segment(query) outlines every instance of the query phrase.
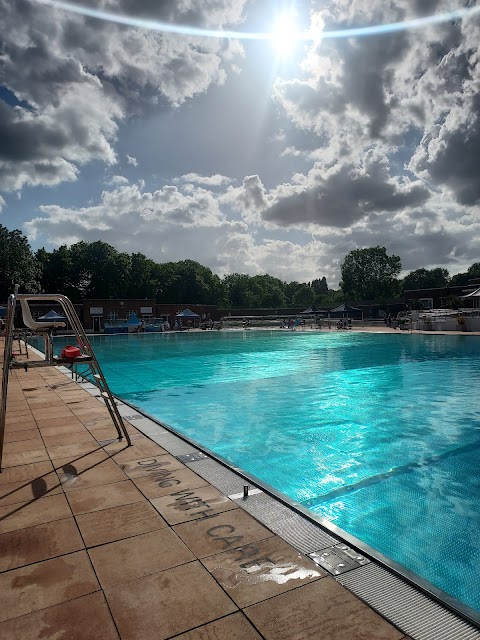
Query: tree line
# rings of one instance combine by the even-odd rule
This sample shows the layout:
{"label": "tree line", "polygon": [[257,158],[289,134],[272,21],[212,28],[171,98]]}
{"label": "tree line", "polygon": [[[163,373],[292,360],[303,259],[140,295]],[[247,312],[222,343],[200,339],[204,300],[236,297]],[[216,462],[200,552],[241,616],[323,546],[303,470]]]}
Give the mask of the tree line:
{"label": "tree line", "polygon": [[159,303],[210,304],[225,308],[267,308],[334,304],[349,300],[382,300],[402,295],[404,290],[466,284],[470,278],[480,277],[480,263],[473,264],[467,272],[450,277],[446,269],[417,269],[402,279],[397,278],[402,270],[400,257],[388,255],[384,247],[378,247],[354,250],[347,255],[341,267],[342,281],[338,290],[329,289],[325,276],[303,284],[296,281],[286,282],[266,274],[253,276],[235,273],[220,278],[209,269],[192,260],[158,263],[142,254],[120,252],[110,245],[101,241],[77,243],[49,251],[43,248],[33,253],[26,237],[18,230],[10,231],[0,224],[0,301],[5,301],[18,283],[21,291],[33,292],[62,293],[76,303],[85,298],[99,299],[118,298],[153,298]]}

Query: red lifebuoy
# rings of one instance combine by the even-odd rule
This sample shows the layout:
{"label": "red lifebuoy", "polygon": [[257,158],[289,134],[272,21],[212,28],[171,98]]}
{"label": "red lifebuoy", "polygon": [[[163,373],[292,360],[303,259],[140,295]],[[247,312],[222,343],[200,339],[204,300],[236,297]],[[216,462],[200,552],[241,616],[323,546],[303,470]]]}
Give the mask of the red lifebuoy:
{"label": "red lifebuoy", "polygon": [[81,352],[79,348],[74,346],[68,345],[66,346],[65,346],[61,353],[61,357],[63,358],[72,359],[72,360],[80,356]]}

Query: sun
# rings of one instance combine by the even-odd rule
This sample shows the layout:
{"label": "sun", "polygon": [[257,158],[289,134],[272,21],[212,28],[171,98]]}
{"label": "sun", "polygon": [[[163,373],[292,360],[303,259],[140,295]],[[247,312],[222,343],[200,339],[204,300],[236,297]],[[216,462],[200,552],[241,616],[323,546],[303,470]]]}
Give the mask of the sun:
{"label": "sun", "polygon": [[273,27],[271,34],[271,39],[272,45],[278,55],[282,57],[287,57],[293,53],[299,39],[299,35],[297,30],[294,16],[288,13],[280,15]]}

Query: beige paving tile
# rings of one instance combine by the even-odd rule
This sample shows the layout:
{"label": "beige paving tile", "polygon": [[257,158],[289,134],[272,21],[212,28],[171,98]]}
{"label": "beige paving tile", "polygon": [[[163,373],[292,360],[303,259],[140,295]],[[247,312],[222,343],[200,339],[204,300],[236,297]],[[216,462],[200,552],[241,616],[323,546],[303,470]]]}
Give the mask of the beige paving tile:
{"label": "beige paving tile", "polygon": [[90,442],[84,442],[69,444],[64,444],[56,446],[48,446],[48,453],[55,465],[57,460],[62,460],[66,458],[70,458],[72,463],[75,464],[75,460],[79,457],[92,452],[101,450],[100,445],[94,440]]}
{"label": "beige paving tile", "polygon": [[263,526],[240,507],[217,515],[211,518],[201,520],[197,520],[173,526],[174,530],[197,557],[201,558],[220,553],[224,551],[246,545],[275,535]]}
{"label": "beige paving tile", "polygon": [[[91,432],[92,435],[98,442],[112,439],[117,440],[118,436],[116,429],[112,423],[109,427],[96,429],[96,430]],[[86,431],[89,433],[91,431]]]}
{"label": "beige paving tile", "polygon": [[67,492],[99,485],[117,482],[127,479],[120,467],[113,462],[105,452],[101,450],[82,456],[74,461],[67,459],[60,461],[56,461],[55,465],[57,469],[57,473],[64,489]]}
{"label": "beige paving tile", "polygon": [[42,440],[35,439],[33,440],[24,440],[12,442],[5,443],[3,450],[3,455],[7,456],[11,454],[25,452],[35,450],[45,450]]}
{"label": "beige paving tile", "polygon": [[24,430],[11,431],[6,427],[4,441],[5,443],[23,441],[33,441],[31,440],[42,442],[39,430],[37,428]]}
{"label": "beige paving tile", "polygon": [[41,429],[49,427],[70,426],[75,425],[84,429],[82,423],[67,409],[63,411],[63,415],[57,416],[53,416],[37,417],[36,422],[39,428]]}
{"label": "beige paving tile", "polygon": [[167,495],[174,491],[189,488],[193,489],[203,486],[207,486],[208,482],[187,468],[172,470],[162,469],[153,470],[147,475],[135,478],[134,482],[137,486],[147,498],[152,498]]}
{"label": "beige paving tile", "polygon": [[75,515],[97,511],[113,507],[129,504],[136,502],[143,501],[144,497],[136,487],[132,481],[126,479],[123,481],[69,492],[67,495],[72,511]]}
{"label": "beige paving tile", "polygon": [[202,560],[203,563],[236,603],[242,608],[292,589],[325,576],[326,572],[315,565],[311,560],[300,554],[278,536],[270,538],[246,545]]}
{"label": "beige paving tile", "polygon": [[83,549],[84,545],[73,517],[65,519],[47,523],[6,533],[0,534],[0,572],[37,562]]}
{"label": "beige paving tile", "polygon": [[34,421],[33,413],[25,402],[23,407],[16,406],[12,407],[7,402],[7,407],[5,421],[6,426],[12,426],[17,424],[30,423]]}
{"label": "beige paving tile", "polygon": [[85,426],[93,420],[97,421],[101,419],[102,420],[107,420],[111,423],[112,421],[109,415],[108,411],[90,410],[88,413],[76,414],[78,418]]}
{"label": "beige paving tile", "polygon": [[136,579],[195,560],[194,556],[170,528],[165,528],[89,549],[89,554],[102,587],[106,588],[124,582]]}
{"label": "beige paving tile", "polygon": [[174,491],[169,495],[151,499],[151,502],[167,521],[171,525],[199,518],[206,518],[218,513],[237,508],[236,504],[214,488],[209,486],[192,489],[186,489]]}
{"label": "beige paving tile", "polygon": [[107,589],[105,593],[120,634],[123,640],[163,640],[174,635],[212,621],[235,611],[236,607],[222,590],[197,561]]}
{"label": "beige paving tile", "polygon": [[66,406],[62,406],[55,409],[43,410],[33,410],[33,414],[39,428],[50,426],[57,426],[66,425],[71,423],[82,424],[78,420]]}
{"label": "beige paving tile", "polygon": [[80,423],[76,424],[71,424],[52,426],[40,426],[39,429],[41,433],[43,438],[67,435],[82,434],[86,431],[84,426]]}
{"label": "beige paving tile", "polygon": [[0,638],[7,640],[118,640],[119,638],[103,594],[97,592],[1,623],[0,624]]}
{"label": "beige paving tile", "polygon": [[53,471],[35,479],[0,485],[0,506],[31,501],[47,495],[53,495],[63,492],[61,485],[55,472]]}
{"label": "beige paving tile", "polygon": [[105,447],[105,451],[111,454],[114,460],[119,464],[125,462],[132,461],[150,456],[157,456],[168,453],[163,448],[147,438],[140,438],[132,441],[132,446],[127,446],[125,442],[113,443]]}
{"label": "beige paving tile", "polygon": [[0,575],[0,593],[2,593],[2,606],[0,610],[0,621],[15,618],[98,590],[99,586],[85,550],[74,553],[6,572]]}
{"label": "beige paving tile", "polygon": [[78,515],[76,519],[82,535],[87,547],[103,544],[155,530],[164,528],[168,525],[149,503],[145,501],[130,504],[85,514]]}
{"label": "beige paving tile", "polygon": [[16,453],[5,454],[2,462],[3,468],[27,465],[43,461],[48,461],[49,457],[44,447],[40,448]]}
{"label": "beige paving tile", "polygon": [[96,444],[96,441],[86,429],[82,428],[81,430],[69,433],[56,433],[49,435],[42,432],[43,440],[48,451],[52,447],[76,444],[83,442],[88,442]]}
{"label": "beige paving tile", "polygon": [[168,470],[181,469],[186,469],[187,467],[180,462],[173,456],[169,454],[160,455],[133,460],[126,462],[120,463],[120,466],[125,473],[131,478],[135,478],[149,475],[154,471],[162,469]]}
{"label": "beige paving tile", "polygon": [[262,640],[262,638],[246,618],[243,613],[238,612],[183,634],[176,636],[175,640]]}
{"label": "beige paving tile", "polygon": [[70,517],[72,514],[65,496],[62,492],[61,494],[43,497],[28,503],[17,503],[0,507],[0,533],[31,527],[40,524]]}
{"label": "beige paving tile", "polygon": [[20,422],[10,423],[6,420],[6,429],[9,433],[16,432],[24,431],[33,429],[37,427],[36,423],[33,418]]}
{"label": "beige paving tile", "polygon": [[63,408],[64,405],[60,399],[54,398],[47,399],[48,396],[42,394],[40,397],[26,398],[27,403],[32,411],[42,409],[46,409]]}
{"label": "beige paving tile", "polygon": [[30,480],[40,477],[52,471],[53,471],[53,464],[49,461],[42,462],[24,465],[13,468],[3,469],[0,475],[0,485]]}
{"label": "beige paving tile", "polygon": [[292,640],[300,638],[327,638],[331,640],[400,640],[404,635],[387,622],[332,578],[328,577],[321,580],[247,608],[246,614],[267,640]]}
{"label": "beige paving tile", "polygon": [[88,430],[93,431],[99,429],[101,429],[112,426],[112,421],[109,415],[99,416],[95,414],[95,415],[86,419],[82,416],[82,423]]}
{"label": "beige paving tile", "polygon": [[76,415],[79,415],[94,412],[101,414],[109,415],[106,406],[99,400],[93,397],[85,391],[85,395],[81,395],[76,398],[79,402],[72,404],[71,409]]}

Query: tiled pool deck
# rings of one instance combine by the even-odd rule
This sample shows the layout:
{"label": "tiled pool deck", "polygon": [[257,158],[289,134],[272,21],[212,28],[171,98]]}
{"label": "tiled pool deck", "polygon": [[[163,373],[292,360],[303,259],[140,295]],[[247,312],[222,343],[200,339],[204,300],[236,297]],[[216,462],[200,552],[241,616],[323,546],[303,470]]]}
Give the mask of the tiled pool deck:
{"label": "tiled pool deck", "polygon": [[[118,442],[105,405],[54,367],[12,372],[9,385],[3,471],[0,476],[0,640],[157,640],[176,637],[182,640],[298,640],[308,638],[335,640],[399,640],[408,637],[345,587],[241,507],[240,502],[226,496],[177,458],[175,448],[161,447],[127,422],[133,446]],[[3,355],[3,342],[0,338],[0,359]]]}

